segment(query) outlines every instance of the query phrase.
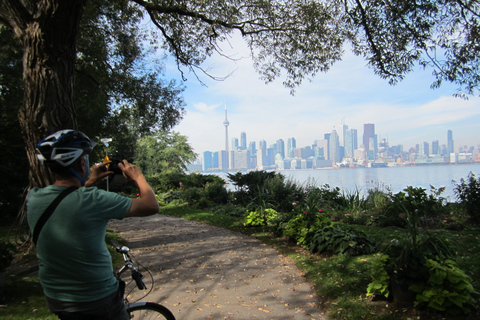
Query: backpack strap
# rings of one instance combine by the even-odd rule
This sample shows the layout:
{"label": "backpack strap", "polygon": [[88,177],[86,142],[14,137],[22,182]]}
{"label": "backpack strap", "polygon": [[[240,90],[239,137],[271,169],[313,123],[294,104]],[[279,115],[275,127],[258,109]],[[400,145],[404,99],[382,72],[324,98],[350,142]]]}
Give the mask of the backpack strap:
{"label": "backpack strap", "polygon": [[33,236],[33,241],[36,246],[38,239],[38,238],[41,231],[43,227],[54,211],[60,202],[69,194],[79,188],[75,186],[71,186],[62,191],[55,199],[47,208],[37,222],[34,229]]}

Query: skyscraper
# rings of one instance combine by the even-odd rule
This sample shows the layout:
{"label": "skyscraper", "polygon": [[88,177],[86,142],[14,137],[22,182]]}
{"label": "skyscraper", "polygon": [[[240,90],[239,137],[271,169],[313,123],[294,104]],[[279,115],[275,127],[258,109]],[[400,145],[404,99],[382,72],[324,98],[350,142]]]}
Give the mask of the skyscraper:
{"label": "skyscraper", "polygon": [[329,138],[329,159],[332,160],[332,163],[335,164],[335,162],[341,162],[340,148],[339,141],[339,137],[336,131],[337,130],[333,130]]}
{"label": "skyscraper", "polygon": [[450,153],[454,153],[454,147],[453,134],[451,130],[448,130],[447,133],[447,152]]}
{"label": "skyscraper", "polygon": [[246,134],[245,132],[241,132],[240,137],[240,145],[239,150],[247,150],[247,143]]}
{"label": "skyscraper", "polygon": [[364,128],[363,141],[364,147],[369,159],[371,160],[375,160],[376,150],[376,143],[375,128],[374,124],[364,124]]}
{"label": "skyscraper", "polygon": [[292,137],[293,138],[288,138],[287,143],[287,153],[288,157],[293,158],[294,156],[294,151],[296,147],[296,139]]}
{"label": "skyscraper", "polygon": [[283,159],[285,158],[285,144],[283,140],[284,139],[278,139],[276,143],[276,154],[280,154],[282,160]]}

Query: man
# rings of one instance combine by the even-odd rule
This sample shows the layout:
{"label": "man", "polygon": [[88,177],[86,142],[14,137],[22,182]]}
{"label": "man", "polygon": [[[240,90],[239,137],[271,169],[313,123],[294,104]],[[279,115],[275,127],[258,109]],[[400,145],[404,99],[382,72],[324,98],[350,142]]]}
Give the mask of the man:
{"label": "man", "polygon": [[114,173],[107,170],[108,162],[93,166],[92,172],[89,178],[89,154],[96,144],[81,132],[73,130],[62,130],[47,137],[37,145],[38,159],[51,170],[55,178],[55,183],[45,188],[32,188],[27,199],[28,221],[32,234],[41,216],[60,193],[69,187],[78,187],[60,202],[39,233],[36,246],[39,263],[39,277],[47,300],[48,308],[62,319],[129,319],[123,301],[123,292],[113,274],[111,259],[104,240],[107,224],[110,219],[122,219],[126,217],[147,216],[159,212],[159,205],[154,193],[139,169],[125,160],[118,164],[124,176],[138,186],[140,197],[135,199],[125,197],[93,187],[96,183]]}

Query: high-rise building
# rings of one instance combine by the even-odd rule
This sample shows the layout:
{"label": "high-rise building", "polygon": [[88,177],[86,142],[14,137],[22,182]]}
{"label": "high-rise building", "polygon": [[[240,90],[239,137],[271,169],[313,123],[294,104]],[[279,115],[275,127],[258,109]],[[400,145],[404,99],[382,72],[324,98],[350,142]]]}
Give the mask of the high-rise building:
{"label": "high-rise building", "polygon": [[247,143],[246,134],[245,132],[241,132],[240,137],[240,145],[239,150],[247,150]]}
{"label": "high-rise building", "polygon": [[429,156],[430,154],[430,147],[428,142],[423,142],[423,151],[422,155]]}
{"label": "high-rise building", "polygon": [[253,156],[257,153],[256,146],[256,142],[252,141],[250,142],[249,143],[248,151],[249,151],[251,156]]}
{"label": "high-rise building", "polygon": [[239,150],[239,142],[238,138],[232,138],[231,150]]}
{"label": "high-rise building", "polygon": [[266,141],[262,139],[262,140],[259,141],[259,149],[262,148],[267,149],[267,145]]}
{"label": "high-rise building", "polygon": [[448,130],[447,133],[447,152],[450,153],[454,153],[454,145],[453,134],[452,130]]}
{"label": "high-rise building", "polygon": [[329,159],[332,160],[332,163],[335,164],[335,162],[341,162],[340,148],[339,143],[339,137],[336,131],[337,130],[333,130],[330,136],[329,143]]}
{"label": "high-rise building", "polygon": [[208,171],[213,168],[213,156],[212,152],[208,151],[204,151],[206,152],[203,152],[203,157],[202,170],[204,171]]}
{"label": "high-rise building", "polygon": [[364,124],[364,127],[363,142],[365,150],[370,150],[370,138],[373,138],[375,135],[375,131],[374,124]]}
{"label": "high-rise building", "polygon": [[339,139],[339,146],[344,147],[345,145],[345,141],[348,128],[348,125],[342,124],[343,125],[339,125],[337,129],[336,127],[336,131],[338,135]]}
{"label": "high-rise building", "polygon": [[229,163],[229,156],[227,151],[226,150],[222,150],[220,151],[219,152],[219,169],[223,171],[225,171],[229,169],[230,168]]}
{"label": "high-rise building", "polygon": [[296,147],[296,139],[292,137],[293,138],[288,138],[287,143],[287,155],[289,158],[293,158],[294,156],[294,150]]}
{"label": "high-rise building", "polygon": [[355,150],[359,148],[358,143],[358,133],[357,129],[350,129],[353,143],[353,149]]}
{"label": "high-rise building", "polygon": [[284,139],[278,139],[276,143],[276,154],[280,154],[282,160],[283,159],[285,158],[285,144],[283,140]]}
{"label": "high-rise building", "polygon": [[316,140],[316,145],[317,147],[315,153],[316,157],[322,157],[326,160],[329,160],[329,140],[325,139],[321,139],[323,140]]}
{"label": "high-rise building", "polygon": [[432,141],[431,149],[432,151],[432,155],[439,155],[440,153],[439,145],[439,141],[437,140],[433,140],[435,141]]}
{"label": "high-rise building", "polygon": [[376,143],[375,127],[374,124],[364,124],[364,128],[363,141],[364,147],[367,154],[368,159],[373,160],[375,160],[377,148]]}

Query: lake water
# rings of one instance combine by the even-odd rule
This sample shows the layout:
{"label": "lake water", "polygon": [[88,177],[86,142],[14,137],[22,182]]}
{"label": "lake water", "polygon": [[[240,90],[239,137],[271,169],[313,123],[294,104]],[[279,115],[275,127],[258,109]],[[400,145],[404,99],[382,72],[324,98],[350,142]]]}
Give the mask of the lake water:
{"label": "lake water", "polygon": [[[369,189],[376,187],[383,191],[386,186],[394,193],[401,191],[409,186],[426,188],[429,193],[431,185],[437,188],[447,187],[442,195],[451,201],[455,201],[454,194],[454,187],[457,185],[451,181],[459,182],[461,178],[466,178],[470,172],[474,173],[477,178],[480,176],[480,164],[469,164],[467,165],[447,165],[392,167],[378,168],[331,169],[303,170],[290,170],[278,171],[286,177],[296,181],[302,185],[313,184],[320,186],[328,184],[332,187],[339,187],[346,192],[358,190],[363,194]],[[214,173],[225,178],[227,177],[226,173]]]}

